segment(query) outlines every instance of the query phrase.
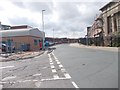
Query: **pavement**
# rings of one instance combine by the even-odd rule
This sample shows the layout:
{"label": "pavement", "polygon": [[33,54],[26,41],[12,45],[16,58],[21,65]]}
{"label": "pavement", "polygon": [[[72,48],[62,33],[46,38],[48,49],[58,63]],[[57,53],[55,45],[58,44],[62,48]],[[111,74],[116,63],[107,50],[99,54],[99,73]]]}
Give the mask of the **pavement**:
{"label": "pavement", "polygon": [[73,43],[69,45],[73,47],[84,48],[93,49],[100,50],[111,51],[118,52],[119,48],[117,47],[111,47],[99,46],[90,46],[77,43]]}
{"label": "pavement", "polygon": [[40,55],[44,53],[44,51],[32,51],[28,52],[23,52],[19,53],[5,54],[1,54],[0,61],[1,62],[3,62],[15,60],[19,60],[32,58]]}

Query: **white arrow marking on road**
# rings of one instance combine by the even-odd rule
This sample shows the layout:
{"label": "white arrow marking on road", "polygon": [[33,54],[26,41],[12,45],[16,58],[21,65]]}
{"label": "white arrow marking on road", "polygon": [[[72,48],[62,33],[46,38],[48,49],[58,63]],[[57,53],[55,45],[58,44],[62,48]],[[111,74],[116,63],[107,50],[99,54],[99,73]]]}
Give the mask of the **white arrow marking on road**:
{"label": "white arrow marking on road", "polygon": [[4,67],[0,67],[0,69],[11,68],[16,67],[14,66],[8,66]]}
{"label": "white arrow marking on road", "polygon": [[12,76],[10,77],[6,77],[3,79],[1,80],[3,81],[11,79],[16,78],[16,76]]}

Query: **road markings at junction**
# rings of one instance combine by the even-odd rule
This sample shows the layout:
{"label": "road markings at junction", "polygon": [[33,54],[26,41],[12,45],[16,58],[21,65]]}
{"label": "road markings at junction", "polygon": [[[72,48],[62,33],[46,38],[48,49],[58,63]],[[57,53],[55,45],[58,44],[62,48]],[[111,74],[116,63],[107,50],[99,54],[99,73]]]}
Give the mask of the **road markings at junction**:
{"label": "road markings at junction", "polygon": [[79,88],[76,84],[76,83],[72,81],[72,83],[75,88]]}
{"label": "road markings at junction", "polygon": [[0,67],[0,69],[12,68],[16,66],[7,66],[5,67]]}

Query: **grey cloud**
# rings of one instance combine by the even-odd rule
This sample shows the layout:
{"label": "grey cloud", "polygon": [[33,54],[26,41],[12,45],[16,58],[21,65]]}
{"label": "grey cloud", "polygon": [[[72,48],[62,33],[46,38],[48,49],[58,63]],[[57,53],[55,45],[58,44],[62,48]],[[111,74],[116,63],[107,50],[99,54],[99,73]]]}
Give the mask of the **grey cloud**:
{"label": "grey cloud", "polygon": [[[46,16],[44,16],[48,19],[51,18],[48,16],[52,15],[53,10],[54,11],[58,12],[59,16],[59,22],[57,23],[51,22],[50,20],[46,20],[45,18],[46,22],[45,25],[45,29],[47,33],[51,33],[52,35],[52,33],[51,29],[52,31],[54,28],[56,35],[60,34],[60,35],[64,34],[65,35],[72,33],[74,34],[78,32],[83,32],[83,31],[87,26],[92,25],[93,22],[96,15],[97,14],[99,13],[99,9],[106,3],[104,2],[76,2],[78,3],[74,2],[60,2],[56,3],[56,7],[54,7],[54,3],[52,2],[26,2],[22,1],[24,2],[20,2],[14,3],[14,4],[20,7],[28,9],[32,12],[34,13],[35,12],[41,12],[41,10],[45,9],[46,11]],[[26,24],[37,27],[37,24],[31,21],[26,18],[21,17],[9,19],[10,20],[12,24]],[[77,6],[81,6],[82,5],[86,6],[86,10],[85,13],[81,13],[77,8]]]}
{"label": "grey cloud", "polygon": [[37,24],[32,22],[32,21],[29,20],[25,17],[17,17],[15,18],[9,18],[9,20],[12,26],[13,25],[29,25],[33,27],[37,27]]}

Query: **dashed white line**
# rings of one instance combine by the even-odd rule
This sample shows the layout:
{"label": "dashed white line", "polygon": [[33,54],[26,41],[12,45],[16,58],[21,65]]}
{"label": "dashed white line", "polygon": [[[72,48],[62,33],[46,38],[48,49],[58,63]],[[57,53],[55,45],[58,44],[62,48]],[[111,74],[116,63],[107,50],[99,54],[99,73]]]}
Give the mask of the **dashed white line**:
{"label": "dashed white line", "polygon": [[65,77],[70,79],[71,77],[68,73],[64,73],[64,75]]}
{"label": "dashed white line", "polygon": [[14,66],[8,66],[4,67],[0,67],[0,69],[11,68],[16,67]]}
{"label": "dashed white line", "polygon": [[57,64],[61,64],[58,60]]}
{"label": "dashed white line", "polygon": [[53,65],[51,65],[51,68],[54,69],[56,67]]}
{"label": "dashed white line", "polygon": [[60,64],[59,67],[62,68],[63,68],[63,65]]}
{"label": "dashed white line", "polygon": [[57,72],[56,69],[52,69],[52,72],[55,73]]}
{"label": "dashed white line", "polygon": [[54,61],[59,62],[59,60],[57,59]]}
{"label": "dashed white line", "polygon": [[53,63],[50,63],[50,65],[53,65]]}
{"label": "dashed white line", "polygon": [[77,83],[73,82],[72,83],[75,88],[80,88],[75,84]]}

